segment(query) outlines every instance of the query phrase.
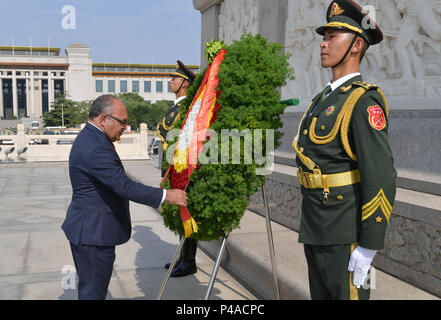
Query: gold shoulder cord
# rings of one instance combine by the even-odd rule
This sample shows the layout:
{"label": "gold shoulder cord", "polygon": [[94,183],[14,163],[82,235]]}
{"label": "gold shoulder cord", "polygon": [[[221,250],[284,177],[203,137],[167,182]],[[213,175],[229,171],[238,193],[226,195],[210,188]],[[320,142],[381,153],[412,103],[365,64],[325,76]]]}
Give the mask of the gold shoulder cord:
{"label": "gold shoulder cord", "polygon": [[353,91],[342,107],[333,128],[329,134],[325,136],[318,136],[315,132],[315,128],[317,121],[317,117],[314,117],[311,123],[309,131],[309,136],[312,142],[319,145],[328,144],[334,140],[340,130],[341,135],[342,143],[345,150],[348,155],[352,160],[357,161],[357,157],[352,151],[350,147],[347,133],[349,126],[353,110],[356,104],[360,98],[367,90],[366,88],[360,87]]}
{"label": "gold shoulder cord", "polygon": [[178,114],[171,125],[169,126],[168,127],[165,123],[166,117],[163,118],[162,123],[163,128],[167,131],[171,130],[172,128],[173,130],[174,124],[180,117],[181,113],[180,111]]}
{"label": "gold shoulder cord", "polygon": [[307,157],[299,150],[297,142],[300,133],[300,129],[303,122],[309,110],[316,100],[314,98],[313,100],[304,113],[299,123],[298,127],[298,131],[292,143],[292,145],[297,155],[301,161],[308,169],[313,170],[313,169],[318,167],[311,159]]}

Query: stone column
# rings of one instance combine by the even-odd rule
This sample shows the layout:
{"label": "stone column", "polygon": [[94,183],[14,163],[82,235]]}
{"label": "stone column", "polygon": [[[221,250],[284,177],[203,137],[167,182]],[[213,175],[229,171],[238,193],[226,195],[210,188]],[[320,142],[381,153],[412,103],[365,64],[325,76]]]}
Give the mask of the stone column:
{"label": "stone column", "polygon": [[21,123],[20,122],[17,126],[17,132],[16,145],[16,149],[18,149],[24,147],[25,147],[25,134],[24,125]]}
{"label": "stone column", "polygon": [[16,75],[16,71],[13,71],[12,85],[13,103],[13,116],[16,116],[17,120],[18,118],[18,109],[17,92],[17,88]]}
{"label": "stone column", "polygon": [[222,0],[193,0],[194,8],[200,11],[202,16],[201,17],[201,71],[207,64],[205,54],[205,42],[209,42],[216,38],[217,40],[219,36],[219,21],[218,17],[220,8],[220,4],[224,1]]}
{"label": "stone column", "polygon": [[142,159],[147,159],[149,158],[148,153],[148,133],[147,126],[145,123],[141,123],[140,126],[140,155]]}
{"label": "stone column", "polygon": [[51,75],[51,70],[49,70],[48,73],[48,109],[49,111],[53,108],[51,107],[54,101],[54,94],[53,81]]}
{"label": "stone column", "polygon": [[34,71],[32,70],[31,69],[30,80],[31,89],[30,92],[30,100],[31,110],[30,117],[35,118],[35,93],[34,89],[35,85],[34,80],[34,74],[33,76]]}
{"label": "stone column", "polygon": [[4,117],[4,113],[3,96],[3,82],[2,84],[3,79],[1,77],[0,80],[0,116],[2,120]]}
{"label": "stone column", "polygon": [[30,92],[31,92],[30,88],[31,82],[30,78],[26,78],[25,80],[25,84],[26,88],[25,87],[26,97],[26,115],[27,117],[31,117],[32,112],[31,107],[31,102],[32,98]]}

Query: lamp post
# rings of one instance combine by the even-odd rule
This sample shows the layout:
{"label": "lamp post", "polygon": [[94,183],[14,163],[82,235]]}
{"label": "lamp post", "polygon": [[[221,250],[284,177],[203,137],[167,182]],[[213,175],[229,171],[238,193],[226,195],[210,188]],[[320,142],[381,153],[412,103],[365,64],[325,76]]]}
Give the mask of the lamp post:
{"label": "lamp post", "polygon": [[61,118],[62,116],[62,127],[64,127],[64,104],[61,104],[62,113]]}

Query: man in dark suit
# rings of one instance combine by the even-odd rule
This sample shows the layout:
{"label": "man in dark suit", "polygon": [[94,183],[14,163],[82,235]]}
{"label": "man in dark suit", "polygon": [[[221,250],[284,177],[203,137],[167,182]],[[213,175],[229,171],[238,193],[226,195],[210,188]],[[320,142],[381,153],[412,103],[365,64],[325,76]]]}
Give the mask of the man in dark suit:
{"label": "man in dark suit", "polygon": [[115,257],[115,246],[127,242],[131,234],[131,223],[128,200],[158,208],[163,201],[178,205],[187,205],[187,197],[184,191],[174,189],[170,190],[164,190],[144,185],[133,181],[127,177],[120,159],[114,148],[113,142],[119,139],[127,126],[127,112],[124,103],[112,95],[104,95],[99,97],[93,102],[89,115],[89,121],[75,140],[69,158],[69,172],[73,191],[72,200],[62,227],[70,243],[74,261],[79,278],[78,291],[78,299],[105,299],[113,268]]}

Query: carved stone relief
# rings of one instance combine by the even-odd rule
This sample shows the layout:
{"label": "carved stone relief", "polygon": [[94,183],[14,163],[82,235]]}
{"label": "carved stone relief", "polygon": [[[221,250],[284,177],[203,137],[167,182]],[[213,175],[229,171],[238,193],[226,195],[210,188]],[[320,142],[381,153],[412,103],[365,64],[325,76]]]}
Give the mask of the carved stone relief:
{"label": "carved stone relief", "polygon": [[[378,45],[369,47],[361,66],[361,71],[366,81],[373,82],[379,85],[388,96],[441,97],[441,0],[359,0],[358,3],[364,7],[374,18],[384,33],[384,41]],[[288,18],[286,22],[286,31],[285,42],[286,50],[292,54],[291,63],[296,73],[296,80],[289,83],[283,90],[283,96],[297,96],[309,100],[317,93],[321,91],[330,78],[330,70],[323,70],[320,65],[320,47],[321,37],[315,31],[316,27],[325,23],[325,13],[330,1],[326,0],[311,1],[307,0],[289,0],[288,5]]]}

